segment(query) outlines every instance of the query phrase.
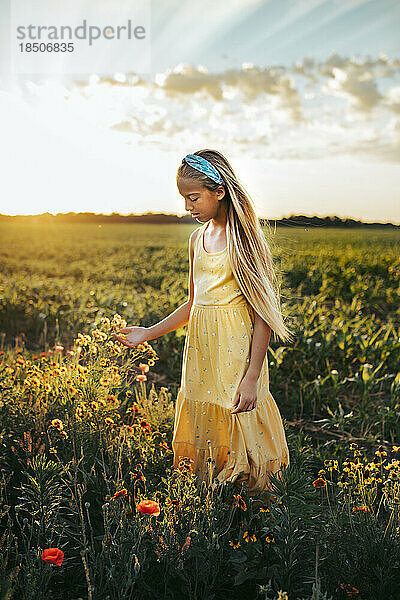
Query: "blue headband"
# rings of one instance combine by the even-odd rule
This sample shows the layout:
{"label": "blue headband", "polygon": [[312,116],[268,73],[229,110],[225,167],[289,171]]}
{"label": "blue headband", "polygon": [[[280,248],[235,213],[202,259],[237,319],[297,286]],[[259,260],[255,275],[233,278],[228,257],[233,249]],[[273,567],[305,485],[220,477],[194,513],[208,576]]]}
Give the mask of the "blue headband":
{"label": "blue headband", "polygon": [[226,185],[221,175],[217,169],[208,161],[201,156],[192,154],[189,154],[184,157],[183,161],[184,161],[192,167],[200,172],[205,174],[215,182],[222,185]]}

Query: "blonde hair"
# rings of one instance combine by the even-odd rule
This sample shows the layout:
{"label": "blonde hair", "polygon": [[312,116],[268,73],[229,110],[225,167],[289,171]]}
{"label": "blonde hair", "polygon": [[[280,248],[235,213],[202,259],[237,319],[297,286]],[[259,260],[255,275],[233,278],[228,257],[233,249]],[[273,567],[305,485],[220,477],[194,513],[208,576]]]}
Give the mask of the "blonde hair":
{"label": "blonde hair", "polygon": [[[276,341],[280,337],[284,342],[293,340],[292,331],[285,325],[280,303],[280,288],[273,264],[273,260],[271,252],[255,211],[252,200],[239,181],[227,159],[219,151],[205,149],[192,153],[200,156],[212,163],[222,176],[225,183],[225,197],[227,204],[227,227],[226,225],[228,255],[233,274],[241,291],[252,307],[270,327]],[[220,185],[211,180],[208,176],[182,161],[177,173],[177,179],[182,178],[195,180],[211,191],[215,191]]]}

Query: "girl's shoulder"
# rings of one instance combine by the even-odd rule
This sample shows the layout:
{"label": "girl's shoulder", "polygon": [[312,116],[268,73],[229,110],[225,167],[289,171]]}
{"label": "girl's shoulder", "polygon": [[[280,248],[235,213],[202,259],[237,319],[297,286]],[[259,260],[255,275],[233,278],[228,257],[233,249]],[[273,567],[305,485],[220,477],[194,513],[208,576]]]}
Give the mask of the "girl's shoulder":
{"label": "girl's shoulder", "polygon": [[196,243],[197,240],[204,226],[204,224],[195,229],[190,235],[189,240],[190,245]]}

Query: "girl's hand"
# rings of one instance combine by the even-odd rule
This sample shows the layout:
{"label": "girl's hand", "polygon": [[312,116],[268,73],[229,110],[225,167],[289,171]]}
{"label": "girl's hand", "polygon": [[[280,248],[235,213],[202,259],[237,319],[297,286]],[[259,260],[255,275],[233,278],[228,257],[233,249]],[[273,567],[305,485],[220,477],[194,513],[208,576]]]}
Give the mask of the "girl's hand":
{"label": "girl's hand", "polygon": [[240,412],[244,412],[252,410],[256,407],[257,399],[257,379],[251,376],[245,375],[242,380],[236,392],[233,404],[233,410],[231,410],[231,414],[235,414]]}
{"label": "girl's hand", "polygon": [[133,326],[120,329],[119,333],[127,334],[126,338],[122,338],[118,335],[116,333],[112,333],[112,336],[119,342],[124,345],[128,347],[135,347],[143,342],[147,341],[147,328],[139,326]]}

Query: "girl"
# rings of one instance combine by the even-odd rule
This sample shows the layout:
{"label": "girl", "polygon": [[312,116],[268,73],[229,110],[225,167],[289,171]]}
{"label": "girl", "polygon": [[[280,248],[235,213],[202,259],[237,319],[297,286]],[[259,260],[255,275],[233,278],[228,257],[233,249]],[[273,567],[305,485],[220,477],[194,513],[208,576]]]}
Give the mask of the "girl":
{"label": "girl", "polygon": [[173,438],[174,468],[184,456],[192,461],[192,469],[200,482],[207,479],[215,484],[230,481],[247,485],[251,496],[266,490],[270,473],[279,471],[282,466],[289,464],[289,453],[279,408],[269,390],[268,364],[266,354],[272,329],[276,338],[291,340],[291,332],[283,322],[278,288],[270,251],[249,197],[238,180],[230,164],[221,153],[211,150],[201,150],[184,157],[177,173],[178,192],[185,198],[185,207],[201,225],[189,237],[189,299],[165,319],[150,327],[127,327],[119,331],[127,334],[125,340],[115,334],[118,340],[128,346],[135,346],[144,341],[153,339],[188,324],[184,350],[181,384],[177,397]]}

